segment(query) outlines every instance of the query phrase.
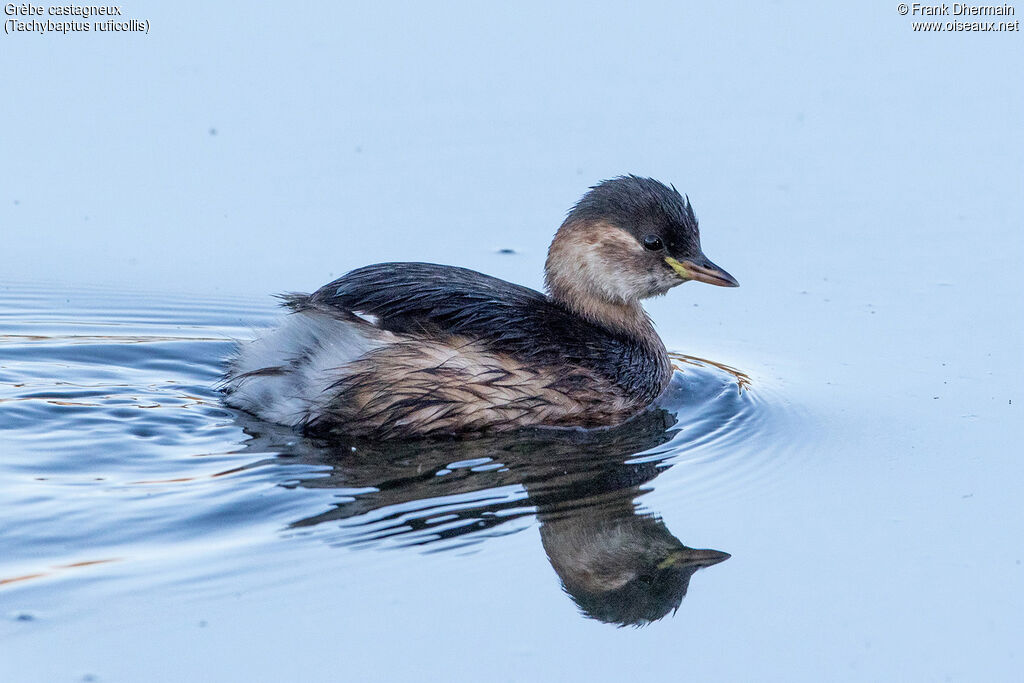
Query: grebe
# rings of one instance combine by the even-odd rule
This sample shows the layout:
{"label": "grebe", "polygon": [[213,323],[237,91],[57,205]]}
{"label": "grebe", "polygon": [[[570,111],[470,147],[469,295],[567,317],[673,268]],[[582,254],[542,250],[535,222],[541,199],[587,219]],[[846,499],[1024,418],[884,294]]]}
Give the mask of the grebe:
{"label": "grebe", "polygon": [[691,280],[727,287],[739,286],[736,280],[702,254],[696,217],[688,199],[656,180],[629,175],[607,180],[592,187],[569,212],[551,243],[545,265],[546,294],[464,268],[424,263],[383,263],[356,269],[309,295],[292,294],[281,297],[290,311],[278,328],[238,349],[222,382],[228,404],[267,420],[318,433],[335,433],[380,439],[451,435],[535,426],[592,428],[619,424],[649,406],[667,388],[672,372],[667,351],[639,302]]}

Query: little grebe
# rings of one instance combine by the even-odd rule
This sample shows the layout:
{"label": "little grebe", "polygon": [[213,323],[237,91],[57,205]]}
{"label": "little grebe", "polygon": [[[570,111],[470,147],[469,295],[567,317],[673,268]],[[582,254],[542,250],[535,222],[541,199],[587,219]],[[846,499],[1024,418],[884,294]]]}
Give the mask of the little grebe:
{"label": "little grebe", "polygon": [[666,350],[639,301],[691,280],[732,288],[738,281],[709,260],[701,251],[697,219],[687,198],[653,179],[625,176],[598,183],[571,209],[551,243],[544,269],[548,295],[467,269],[424,263],[384,263],[356,269],[309,295],[285,295],[284,299],[291,312],[277,329],[240,347],[223,380],[227,403],[268,420],[317,432],[334,432],[381,439],[447,435],[487,430],[502,431],[528,426],[595,427],[619,424],[651,404],[668,385],[672,372]]}

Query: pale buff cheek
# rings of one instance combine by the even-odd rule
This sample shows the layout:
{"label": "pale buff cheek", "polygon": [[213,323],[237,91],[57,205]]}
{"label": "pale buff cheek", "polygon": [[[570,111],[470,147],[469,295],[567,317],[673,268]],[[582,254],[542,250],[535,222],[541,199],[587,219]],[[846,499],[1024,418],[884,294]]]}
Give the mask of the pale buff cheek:
{"label": "pale buff cheek", "polygon": [[592,308],[590,302],[604,302],[616,305],[632,305],[643,299],[664,294],[682,281],[665,267],[658,256],[645,250],[632,235],[614,226],[599,223],[564,226],[553,241],[546,267],[546,279],[552,293],[585,309]]}
{"label": "pale buff cheek", "polygon": [[675,286],[682,284],[682,280],[673,274],[663,269],[657,269],[652,273],[648,274],[642,287],[646,288],[646,293],[642,294],[639,298],[646,298],[663,295]]}
{"label": "pale buff cheek", "polygon": [[617,302],[633,302],[642,299],[663,294],[679,283],[679,279],[658,264],[644,248],[631,236],[618,229],[606,231],[596,244],[583,244],[579,250],[581,269],[581,279],[595,295]]}
{"label": "pale buff cheek", "polygon": [[610,259],[606,249],[599,245],[589,245],[578,253],[579,270],[577,277],[579,285],[595,297],[618,302],[626,302],[634,300],[635,279],[628,270]]}

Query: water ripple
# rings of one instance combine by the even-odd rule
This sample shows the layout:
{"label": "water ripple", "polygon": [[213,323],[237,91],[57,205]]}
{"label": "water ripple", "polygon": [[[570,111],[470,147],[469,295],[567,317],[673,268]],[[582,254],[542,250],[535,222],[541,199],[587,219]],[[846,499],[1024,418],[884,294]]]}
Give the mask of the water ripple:
{"label": "water ripple", "polygon": [[[684,547],[655,522],[638,517],[633,500],[654,486],[695,496],[735,495],[749,485],[764,485],[791,457],[771,446],[796,418],[776,391],[741,372],[715,362],[675,355],[678,373],[658,406],[623,427],[606,430],[540,430],[462,441],[383,444],[313,440],[224,407],[213,388],[234,342],[274,319],[273,307],[241,300],[147,297],[100,289],[74,292],[0,286],[0,441],[0,590],[87,575],[117,577],[131,591],[160,580],[152,564],[220,548],[311,542],[323,547],[471,550],[482,542],[539,526],[553,565],[568,587],[578,578],[566,564],[563,539],[602,535],[625,524],[664,543],[669,557]],[[242,569],[196,561],[195,577],[209,577]],[[604,530],[577,526],[603,520]]]}

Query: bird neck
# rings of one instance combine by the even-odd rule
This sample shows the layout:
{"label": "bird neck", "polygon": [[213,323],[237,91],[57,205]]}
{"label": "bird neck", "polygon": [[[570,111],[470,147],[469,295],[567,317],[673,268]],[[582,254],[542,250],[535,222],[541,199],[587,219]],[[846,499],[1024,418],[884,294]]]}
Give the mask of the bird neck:
{"label": "bird neck", "polygon": [[621,334],[640,340],[650,342],[658,339],[651,320],[638,302],[621,303],[609,301],[572,291],[561,290],[556,287],[550,287],[550,295],[553,300],[589,321]]}
{"label": "bird neck", "polygon": [[609,229],[602,225],[567,221],[557,232],[550,247],[545,265],[545,282],[551,299],[591,322],[641,340],[658,339],[650,320],[635,296],[619,284],[623,277],[614,258],[613,242],[621,231]]}
{"label": "bird neck", "polygon": [[[616,370],[617,381],[642,398],[645,404],[655,399],[667,387],[672,375],[672,366],[665,345],[655,330],[652,321],[638,302],[616,302],[594,296],[584,289],[570,285],[566,286],[557,275],[548,270],[547,277],[549,296],[551,300],[591,323],[617,336],[628,338],[645,350],[641,355],[643,368],[651,372],[632,372],[638,368],[628,364],[630,371],[624,376]],[[621,369],[619,358],[614,367]]]}

